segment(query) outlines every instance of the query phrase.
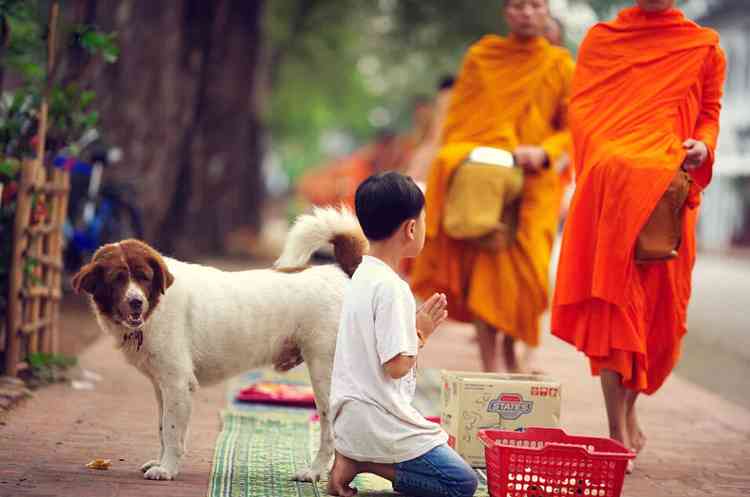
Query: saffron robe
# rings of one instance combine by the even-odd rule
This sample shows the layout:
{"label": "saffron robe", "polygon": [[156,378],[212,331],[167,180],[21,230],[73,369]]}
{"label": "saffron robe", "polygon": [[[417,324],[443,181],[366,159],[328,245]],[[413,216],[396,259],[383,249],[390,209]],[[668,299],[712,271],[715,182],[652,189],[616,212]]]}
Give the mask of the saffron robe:
{"label": "saffron robe", "polygon": [[[709,184],[713,166],[725,65],[717,34],[686,19],[678,9],[650,14],[636,7],[623,10],[614,21],[598,24],[590,30],[579,51],[569,115],[573,139],[574,163],[577,185],[564,231],[552,316],[552,333],[575,346],[589,357],[593,375],[606,368],[620,373],[627,388],[651,394],[661,386],[679,358],[681,336],[686,332],[686,312],[691,289],[691,273],[695,258],[695,229],[701,190]],[[688,200],[679,257],[672,261],[636,266],[634,252],[637,236],[687,155],[681,143],[690,137],[705,142],[710,152],[703,166],[690,172],[694,181]]]}
{"label": "saffron robe", "polygon": [[470,322],[477,318],[499,330],[536,347],[539,341],[539,318],[548,306],[548,273],[551,250],[557,226],[561,195],[560,177],[552,167],[535,174],[526,174],[520,209],[517,240],[510,248],[497,252],[481,250],[467,242],[450,238],[444,233],[442,225],[447,188],[452,174],[476,146],[491,146],[513,151],[518,145],[535,145],[543,147],[552,165],[571,143],[565,120],[574,64],[570,55],[565,49],[553,46],[541,37],[526,41],[489,35],[484,37],[470,48],[455,83],[442,134],[442,146],[429,171],[426,192],[427,237],[424,250],[416,260],[411,277],[412,289],[423,299],[435,292],[447,293],[449,315],[454,319]]}

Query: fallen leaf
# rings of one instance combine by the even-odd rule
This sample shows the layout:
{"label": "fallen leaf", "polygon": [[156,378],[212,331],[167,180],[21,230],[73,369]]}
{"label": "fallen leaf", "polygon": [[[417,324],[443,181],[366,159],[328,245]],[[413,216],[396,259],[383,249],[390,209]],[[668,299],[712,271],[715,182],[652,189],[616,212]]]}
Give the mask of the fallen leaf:
{"label": "fallen leaf", "polygon": [[95,459],[91,461],[86,465],[89,469],[106,470],[111,467],[111,459]]}

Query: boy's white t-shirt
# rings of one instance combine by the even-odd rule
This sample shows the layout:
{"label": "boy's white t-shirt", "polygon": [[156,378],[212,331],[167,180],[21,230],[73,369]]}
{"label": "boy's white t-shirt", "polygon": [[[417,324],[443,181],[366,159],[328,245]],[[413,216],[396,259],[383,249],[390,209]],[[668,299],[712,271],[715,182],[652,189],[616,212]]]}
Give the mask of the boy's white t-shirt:
{"label": "boy's white t-shirt", "polygon": [[438,424],[428,421],[411,405],[416,387],[416,373],[414,369],[399,379],[393,379],[386,373],[383,364],[400,354],[417,356],[418,340],[416,333],[416,304],[409,286],[382,260],[366,255],[353,276],[344,298],[332,376],[331,395],[331,410],[336,450],[353,460],[386,463],[396,463],[413,459],[446,442],[448,437]]}

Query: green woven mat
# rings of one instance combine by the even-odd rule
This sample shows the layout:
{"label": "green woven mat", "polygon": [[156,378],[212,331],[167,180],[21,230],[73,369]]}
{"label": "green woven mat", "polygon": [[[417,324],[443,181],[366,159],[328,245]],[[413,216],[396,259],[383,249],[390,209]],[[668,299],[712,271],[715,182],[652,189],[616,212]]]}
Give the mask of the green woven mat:
{"label": "green woven mat", "polygon": [[[291,481],[293,473],[308,466],[317,447],[319,439],[318,423],[310,423],[307,415],[280,410],[278,413],[264,412],[252,413],[227,411],[222,412],[223,429],[217,440],[212,471],[210,478],[208,497],[290,497],[325,496],[327,481],[322,481],[315,484]],[[393,495],[390,482],[374,475],[365,474],[355,477],[354,485],[360,490],[359,495]]]}
{"label": "green woven mat", "polygon": [[[319,423],[310,421],[311,410],[276,408],[248,409],[233,402],[233,393],[242,385],[241,381],[230,382],[229,406],[222,413],[223,428],[217,439],[209,485],[208,497],[290,497],[325,496],[327,481],[315,484],[291,481],[291,477],[296,471],[307,467],[317,450],[319,442]],[[426,370],[419,378],[424,380],[421,386],[419,380],[415,406],[429,416],[437,406],[440,398],[434,398],[435,390],[439,391],[439,375]],[[395,496],[390,482],[375,475],[363,474],[356,477],[353,483],[358,489],[360,496]],[[480,497],[487,495],[486,487],[482,482],[475,496]],[[270,375],[263,373],[262,377],[265,382]],[[480,472],[480,482],[485,480]],[[293,379],[299,379],[298,372]]]}

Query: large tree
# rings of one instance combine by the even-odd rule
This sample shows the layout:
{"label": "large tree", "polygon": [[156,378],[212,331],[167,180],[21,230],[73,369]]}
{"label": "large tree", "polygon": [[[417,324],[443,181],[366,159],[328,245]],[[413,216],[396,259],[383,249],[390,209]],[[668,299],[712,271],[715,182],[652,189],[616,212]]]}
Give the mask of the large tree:
{"label": "large tree", "polygon": [[83,0],[76,3],[87,21],[119,34],[120,56],[116,64],[99,68],[95,86],[102,111],[102,125],[108,140],[123,150],[123,161],[106,174],[111,177],[132,182],[138,187],[138,201],[144,213],[145,237],[164,250],[185,255],[223,250],[227,233],[240,226],[259,228],[263,193],[260,160],[262,156],[259,92],[265,66],[262,62],[264,0],[123,0],[113,3]]}

